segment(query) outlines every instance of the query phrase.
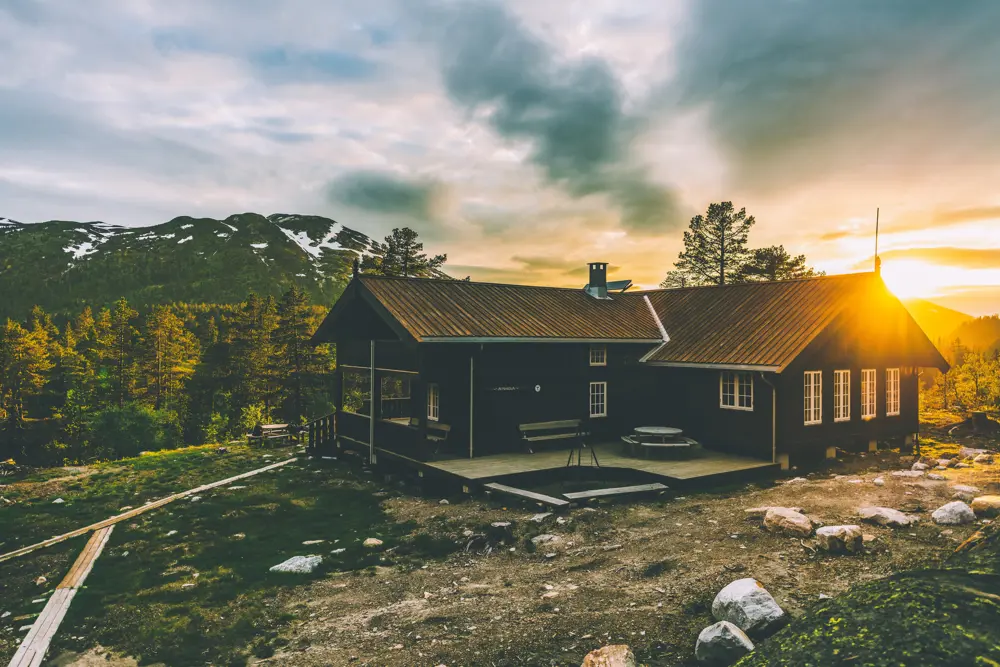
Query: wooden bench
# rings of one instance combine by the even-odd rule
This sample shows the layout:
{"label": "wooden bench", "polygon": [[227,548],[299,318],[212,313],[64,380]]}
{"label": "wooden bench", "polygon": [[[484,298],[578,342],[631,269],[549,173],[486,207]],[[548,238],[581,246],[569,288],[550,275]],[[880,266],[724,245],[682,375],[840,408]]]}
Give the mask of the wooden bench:
{"label": "wooden bench", "polygon": [[451,429],[450,425],[440,423],[432,420],[427,420],[427,432],[426,439],[431,442],[436,443],[442,443],[446,441]]}
{"label": "wooden bench", "polygon": [[248,435],[248,444],[252,444],[257,441],[262,445],[289,443],[296,441],[299,436],[299,429],[286,424],[269,424],[265,425],[261,425]]}
{"label": "wooden bench", "polygon": [[582,421],[578,419],[571,420],[525,423],[518,426],[522,439],[529,453],[533,453],[534,444],[548,441],[569,440],[577,444],[581,443],[583,438],[589,434],[582,430]]}

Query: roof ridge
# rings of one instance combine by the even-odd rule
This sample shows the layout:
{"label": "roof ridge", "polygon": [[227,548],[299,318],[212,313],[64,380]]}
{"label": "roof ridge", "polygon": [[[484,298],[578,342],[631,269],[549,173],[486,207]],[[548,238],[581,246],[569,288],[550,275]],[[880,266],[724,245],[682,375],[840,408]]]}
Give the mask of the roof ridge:
{"label": "roof ridge", "polygon": [[[452,278],[448,278],[389,276],[377,274],[367,274],[361,273],[357,277],[367,279],[373,279],[418,282],[432,282],[436,284],[445,283],[458,283],[469,285],[491,286],[530,289],[568,291],[585,293],[582,287],[566,287],[542,285],[531,285],[516,283],[504,283],[468,280]],[[609,292],[609,296],[625,294],[632,295],[638,294],[639,290],[628,292]]]}
{"label": "roof ridge", "polygon": [[770,281],[757,281],[737,283],[730,283],[722,285],[698,285],[686,287],[670,288],[656,288],[636,291],[632,294],[645,294],[707,289],[713,289],[752,286],[772,286],[803,282],[850,278],[873,277],[877,274],[873,271],[858,272],[797,278]]}

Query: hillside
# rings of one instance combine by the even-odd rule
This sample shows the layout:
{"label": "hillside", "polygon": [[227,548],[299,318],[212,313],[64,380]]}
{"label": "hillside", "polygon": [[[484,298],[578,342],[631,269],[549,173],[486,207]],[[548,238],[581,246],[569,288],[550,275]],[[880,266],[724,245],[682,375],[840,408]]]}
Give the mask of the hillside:
{"label": "hillside", "polygon": [[993,315],[973,319],[963,323],[954,333],[954,338],[960,340],[963,346],[974,351],[986,352],[992,354],[995,350],[1000,349],[1000,317]]}
{"label": "hillside", "polygon": [[956,330],[965,323],[973,320],[973,316],[921,299],[904,300],[904,305],[932,342],[944,348],[948,347],[955,336]]}
{"label": "hillside", "polygon": [[354,258],[370,246],[370,238],[327,218],[316,216],[244,213],[220,219],[181,217],[151,227],[126,227],[97,222],[51,221],[26,225],[0,217],[0,313],[0,317],[24,317],[35,303],[54,313],[77,311],[84,305],[104,306],[124,296],[136,306],[176,301],[219,303],[233,303],[244,299],[249,291],[277,295],[295,282],[306,291],[314,303],[331,304],[348,280]]}

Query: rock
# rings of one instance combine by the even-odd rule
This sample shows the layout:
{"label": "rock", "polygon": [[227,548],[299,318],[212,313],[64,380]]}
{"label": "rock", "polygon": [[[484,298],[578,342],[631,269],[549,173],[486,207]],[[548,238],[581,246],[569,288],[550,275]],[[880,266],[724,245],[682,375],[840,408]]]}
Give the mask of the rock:
{"label": "rock", "polygon": [[957,469],[963,469],[973,467],[969,464],[964,462],[957,462],[953,467]]}
{"label": "rock", "polygon": [[909,478],[918,478],[923,476],[924,472],[916,470],[904,470],[902,471],[894,471],[890,474],[894,477]]}
{"label": "rock", "polygon": [[805,515],[789,508],[773,507],[767,511],[764,517],[764,527],[770,531],[805,537],[811,536],[813,528],[812,521]]}
{"label": "rock", "polygon": [[804,483],[810,481],[803,477],[797,477],[785,481],[784,484],[791,484]]}
{"label": "rock", "polygon": [[816,536],[821,548],[832,553],[856,553],[862,551],[863,541],[863,534],[859,525],[841,525],[839,526],[827,526],[817,529]]}
{"label": "rock", "polygon": [[953,498],[969,503],[982,492],[978,487],[966,485],[954,485],[950,488],[954,491]]}
{"label": "rock", "polygon": [[876,477],[873,481],[873,484],[877,486],[884,486],[885,482],[884,478],[880,477]]}
{"label": "rock", "polygon": [[539,523],[543,522],[548,517],[552,516],[552,513],[542,513],[536,514],[529,519],[534,522]]}
{"label": "rock", "polygon": [[787,509],[795,512],[802,513],[805,511],[801,508],[797,507],[786,508],[775,506],[762,506],[758,507],[748,508],[744,510],[747,519],[761,521],[763,520],[768,510],[773,509]]}
{"label": "rock", "polygon": [[551,534],[541,534],[531,538],[532,543],[537,546],[543,544],[562,542],[562,538],[560,536]]}
{"label": "rock", "polygon": [[904,527],[916,522],[916,519],[894,509],[883,507],[868,507],[859,509],[859,515],[863,521],[880,525],[894,527]]}
{"label": "rock", "polygon": [[936,473],[929,473],[926,478],[933,481],[943,481],[947,479],[946,477],[940,474]]}
{"label": "rock", "polygon": [[634,655],[627,645],[609,645],[595,650],[586,655],[580,667],[636,667],[636,660]]}
{"label": "rock", "polygon": [[911,470],[916,471],[926,471],[930,466],[922,462],[917,461],[911,466]]}
{"label": "rock", "polygon": [[270,568],[269,571],[273,572],[305,574],[313,572],[322,562],[322,556],[314,555],[308,556],[295,556],[281,563]]}
{"label": "rock", "polygon": [[61,497],[54,499],[51,504],[61,504],[65,503],[65,500]]}
{"label": "rock", "polygon": [[728,621],[721,621],[702,630],[698,637],[694,655],[700,663],[708,665],[725,666],[731,665],[748,653],[754,650],[754,644],[740,628]]}
{"label": "rock", "polygon": [[46,577],[44,576],[39,576],[35,581],[36,586],[37,585],[44,585],[48,581]]}
{"label": "rock", "polygon": [[371,548],[377,547],[383,545],[383,541],[377,538],[368,538],[364,540],[363,545],[364,547]]}
{"label": "rock", "polygon": [[852,479],[847,481],[847,483],[852,484],[859,484],[863,483],[863,480],[859,479]]}
{"label": "rock", "polygon": [[178,533],[178,531],[176,530],[172,530],[165,534],[166,537],[170,537]]}
{"label": "rock", "polygon": [[953,467],[958,463],[958,459],[940,459],[937,461],[937,465],[945,467]]}
{"label": "rock", "polygon": [[306,545],[306,546],[324,543],[327,540],[321,539],[316,539],[314,540],[307,540],[302,542],[302,545]]}
{"label": "rock", "polygon": [[784,612],[771,595],[760,582],[752,578],[745,578],[734,581],[721,590],[713,601],[712,608],[713,616],[719,621],[729,621],[748,634],[755,636],[764,636],[783,625],[786,619]]}
{"label": "rock", "polygon": [[448,500],[446,499],[442,499],[439,501],[439,505],[448,505],[450,504]]}
{"label": "rock", "polygon": [[973,462],[979,464],[992,464],[994,460],[993,456],[986,453],[976,455],[973,459]]}
{"label": "rock", "polygon": [[972,501],[971,508],[974,513],[978,516],[989,517],[993,517],[1000,516],[1000,496],[994,495],[978,496]]}
{"label": "rock", "polygon": [[339,548],[331,551],[330,553],[335,555],[338,554],[343,553],[347,550],[344,548]]}
{"label": "rock", "polygon": [[932,518],[938,525],[959,525],[969,523],[975,520],[976,516],[971,508],[965,503],[961,501],[953,501],[939,508],[932,513]]}

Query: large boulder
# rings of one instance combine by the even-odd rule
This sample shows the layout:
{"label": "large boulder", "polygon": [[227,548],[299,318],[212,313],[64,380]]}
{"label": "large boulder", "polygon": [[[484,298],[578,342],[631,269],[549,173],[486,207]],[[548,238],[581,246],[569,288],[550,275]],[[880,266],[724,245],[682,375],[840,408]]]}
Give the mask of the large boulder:
{"label": "large boulder", "polygon": [[268,569],[272,572],[283,573],[305,574],[312,573],[322,563],[323,557],[318,555],[311,555],[307,556],[294,556]]}
{"label": "large boulder", "polygon": [[581,667],[636,667],[636,660],[633,653],[627,645],[609,645],[595,650],[591,652],[585,657]]}
{"label": "large boulder", "polygon": [[863,534],[859,525],[841,525],[839,526],[825,526],[816,530],[816,538],[821,548],[832,553],[856,553],[861,551],[863,546]]}
{"label": "large boulder", "polygon": [[969,503],[982,492],[978,487],[967,485],[956,484],[951,487],[954,493],[953,498]]}
{"label": "large boulder", "polygon": [[897,527],[905,527],[915,523],[917,519],[894,509],[883,507],[866,507],[859,509],[858,513],[862,520],[871,523],[884,526]]}
{"label": "large boulder", "polygon": [[932,513],[932,518],[935,523],[942,525],[960,525],[970,523],[975,520],[976,516],[973,511],[965,502],[959,501],[953,501],[939,508]]}
{"label": "large boulder", "polygon": [[752,578],[744,578],[731,583],[721,590],[713,601],[712,612],[717,621],[729,621],[751,636],[762,637],[781,627],[786,621],[786,614],[760,582]]}
{"label": "large boulder", "polygon": [[721,667],[731,665],[748,653],[754,650],[754,644],[750,639],[739,627],[727,621],[721,621],[702,630],[698,637],[694,655],[700,663],[708,665]]}
{"label": "large boulder", "polygon": [[812,521],[805,515],[790,508],[772,507],[764,515],[764,526],[767,530],[802,537],[811,536],[813,528]]}
{"label": "large boulder", "polygon": [[982,453],[977,455],[973,458],[973,462],[979,464],[992,464],[994,459],[992,454]]}
{"label": "large boulder", "polygon": [[1000,516],[1000,496],[996,495],[977,496],[972,502],[971,508],[975,515],[983,517],[993,517]]}
{"label": "large boulder", "polygon": [[784,508],[776,506],[760,506],[744,509],[744,511],[746,520],[758,521],[762,521],[769,510],[774,509],[788,509],[795,512],[804,513],[803,509],[798,507]]}
{"label": "large boulder", "polygon": [[911,466],[911,470],[916,471],[926,471],[930,467],[925,463],[918,461]]}

